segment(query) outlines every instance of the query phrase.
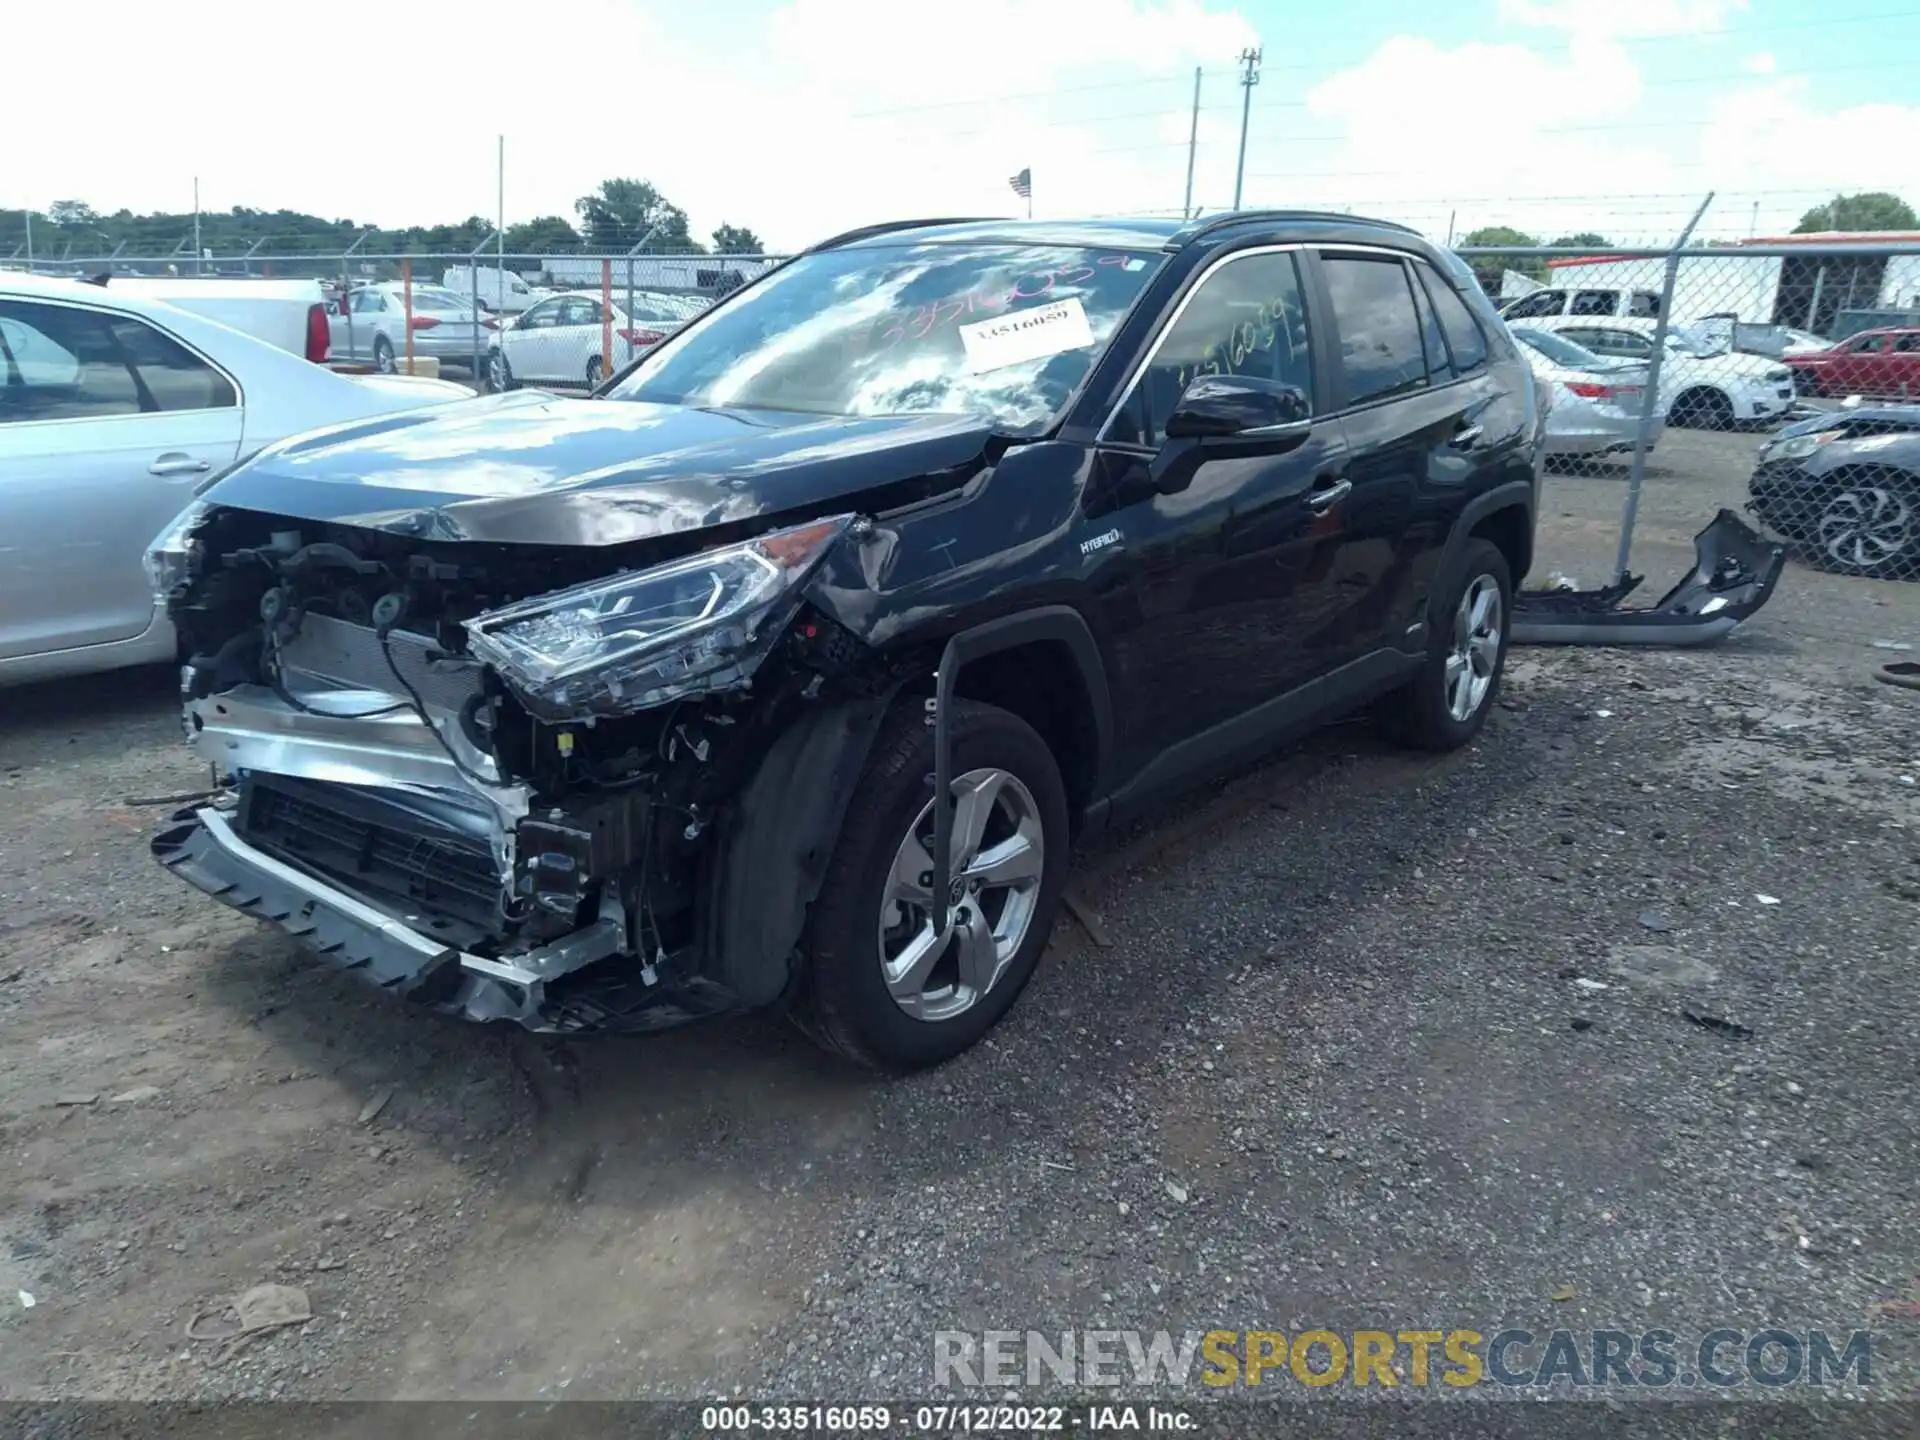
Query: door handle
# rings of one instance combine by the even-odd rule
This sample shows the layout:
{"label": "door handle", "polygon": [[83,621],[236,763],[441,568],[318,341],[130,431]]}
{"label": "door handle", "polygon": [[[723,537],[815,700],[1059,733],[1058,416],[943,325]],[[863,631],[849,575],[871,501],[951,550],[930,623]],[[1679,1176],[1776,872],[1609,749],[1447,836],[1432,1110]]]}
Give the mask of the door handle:
{"label": "door handle", "polygon": [[1470,449],[1479,441],[1484,432],[1484,427],[1478,423],[1459,427],[1447,442],[1453,449]]}
{"label": "door handle", "polygon": [[180,452],[169,452],[156,458],[149,466],[149,473],[156,476],[169,477],[205,473],[212,468],[211,461],[204,459],[197,459]]}
{"label": "door handle", "polygon": [[1351,480],[1344,477],[1323,477],[1305,497],[1306,505],[1317,512],[1324,511],[1347,496],[1353,488]]}

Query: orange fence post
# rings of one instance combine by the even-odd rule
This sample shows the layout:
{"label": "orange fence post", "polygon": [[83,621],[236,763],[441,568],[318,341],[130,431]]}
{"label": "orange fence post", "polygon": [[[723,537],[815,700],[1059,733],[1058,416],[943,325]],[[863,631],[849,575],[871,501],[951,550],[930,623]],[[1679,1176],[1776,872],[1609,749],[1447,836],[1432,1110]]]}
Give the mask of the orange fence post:
{"label": "orange fence post", "polygon": [[414,374],[414,350],[411,258],[405,258],[402,262],[403,296],[403,309],[406,328],[405,345],[406,374]]}
{"label": "orange fence post", "polygon": [[602,373],[603,378],[611,373],[612,369],[612,267],[610,258],[602,258],[602,280],[601,307],[603,324],[602,343]]}

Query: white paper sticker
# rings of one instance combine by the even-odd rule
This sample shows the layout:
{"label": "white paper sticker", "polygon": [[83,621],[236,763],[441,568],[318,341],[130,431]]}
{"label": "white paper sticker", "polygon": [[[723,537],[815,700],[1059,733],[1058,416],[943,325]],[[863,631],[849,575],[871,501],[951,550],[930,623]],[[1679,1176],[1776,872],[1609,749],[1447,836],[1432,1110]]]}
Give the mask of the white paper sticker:
{"label": "white paper sticker", "polygon": [[1081,300],[1070,298],[1014,312],[1005,316],[960,326],[959,332],[965,351],[969,372],[987,371],[1092,346],[1094,341]]}

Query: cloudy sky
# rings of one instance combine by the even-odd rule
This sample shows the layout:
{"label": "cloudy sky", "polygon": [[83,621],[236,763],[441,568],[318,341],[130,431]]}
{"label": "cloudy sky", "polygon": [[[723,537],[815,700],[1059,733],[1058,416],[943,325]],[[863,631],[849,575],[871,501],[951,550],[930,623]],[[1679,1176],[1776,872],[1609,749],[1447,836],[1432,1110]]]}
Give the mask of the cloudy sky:
{"label": "cloudy sky", "polygon": [[50,60],[6,68],[13,141],[0,156],[0,208],[79,198],[101,209],[188,210],[197,174],[203,207],[282,207],[395,227],[494,213],[496,135],[505,133],[507,220],[561,212],[608,175],[645,176],[690,212],[697,235],[726,220],[788,248],[870,219],[1020,211],[1006,177],[1030,165],[1039,216],[1178,210],[1183,200],[1194,67],[1203,69],[1195,202],[1211,209],[1231,203],[1241,101],[1234,56],[1257,43],[1265,61],[1253,95],[1244,203],[1361,208],[1442,235],[1490,223],[1647,241],[1669,235],[1709,187],[1720,192],[1703,231],[1720,236],[1779,232],[1834,190],[1893,189],[1920,205],[1920,2],[1900,0],[1267,0],[559,0],[540,5],[480,0],[333,1],[290,22],[252,0],[200,0],[186,8],[104,0],[80,24],[57,6],[19,6],[7,22],[9,54]]}

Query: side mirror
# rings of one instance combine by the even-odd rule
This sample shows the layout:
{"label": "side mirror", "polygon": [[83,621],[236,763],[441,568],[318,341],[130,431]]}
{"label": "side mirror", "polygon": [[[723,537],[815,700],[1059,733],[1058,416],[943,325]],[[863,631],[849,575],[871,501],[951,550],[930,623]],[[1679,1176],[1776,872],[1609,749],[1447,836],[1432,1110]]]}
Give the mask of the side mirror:
{"label": "side mirror", "polygon": [[1210,456],[1282,454],[1304,443],[1311,433],[1311,405],[1306,394],[1298,387],[1250,376],[1215,375],[1197,378],[1187,386],[1164,426],[1166,442],[1147,467],[1152,488],[1163,494],[1175,494],[1190,485],[1201,464]]}
{"label": "side mirror", "polygon": [[1295,430],[1303,439],[1312,414],[1308,398],[1298,387],[1250,376],[1217,375],[1197,377],[1186,388],[1164,425],[1164,434],[1170,439],[1288,439]]}

